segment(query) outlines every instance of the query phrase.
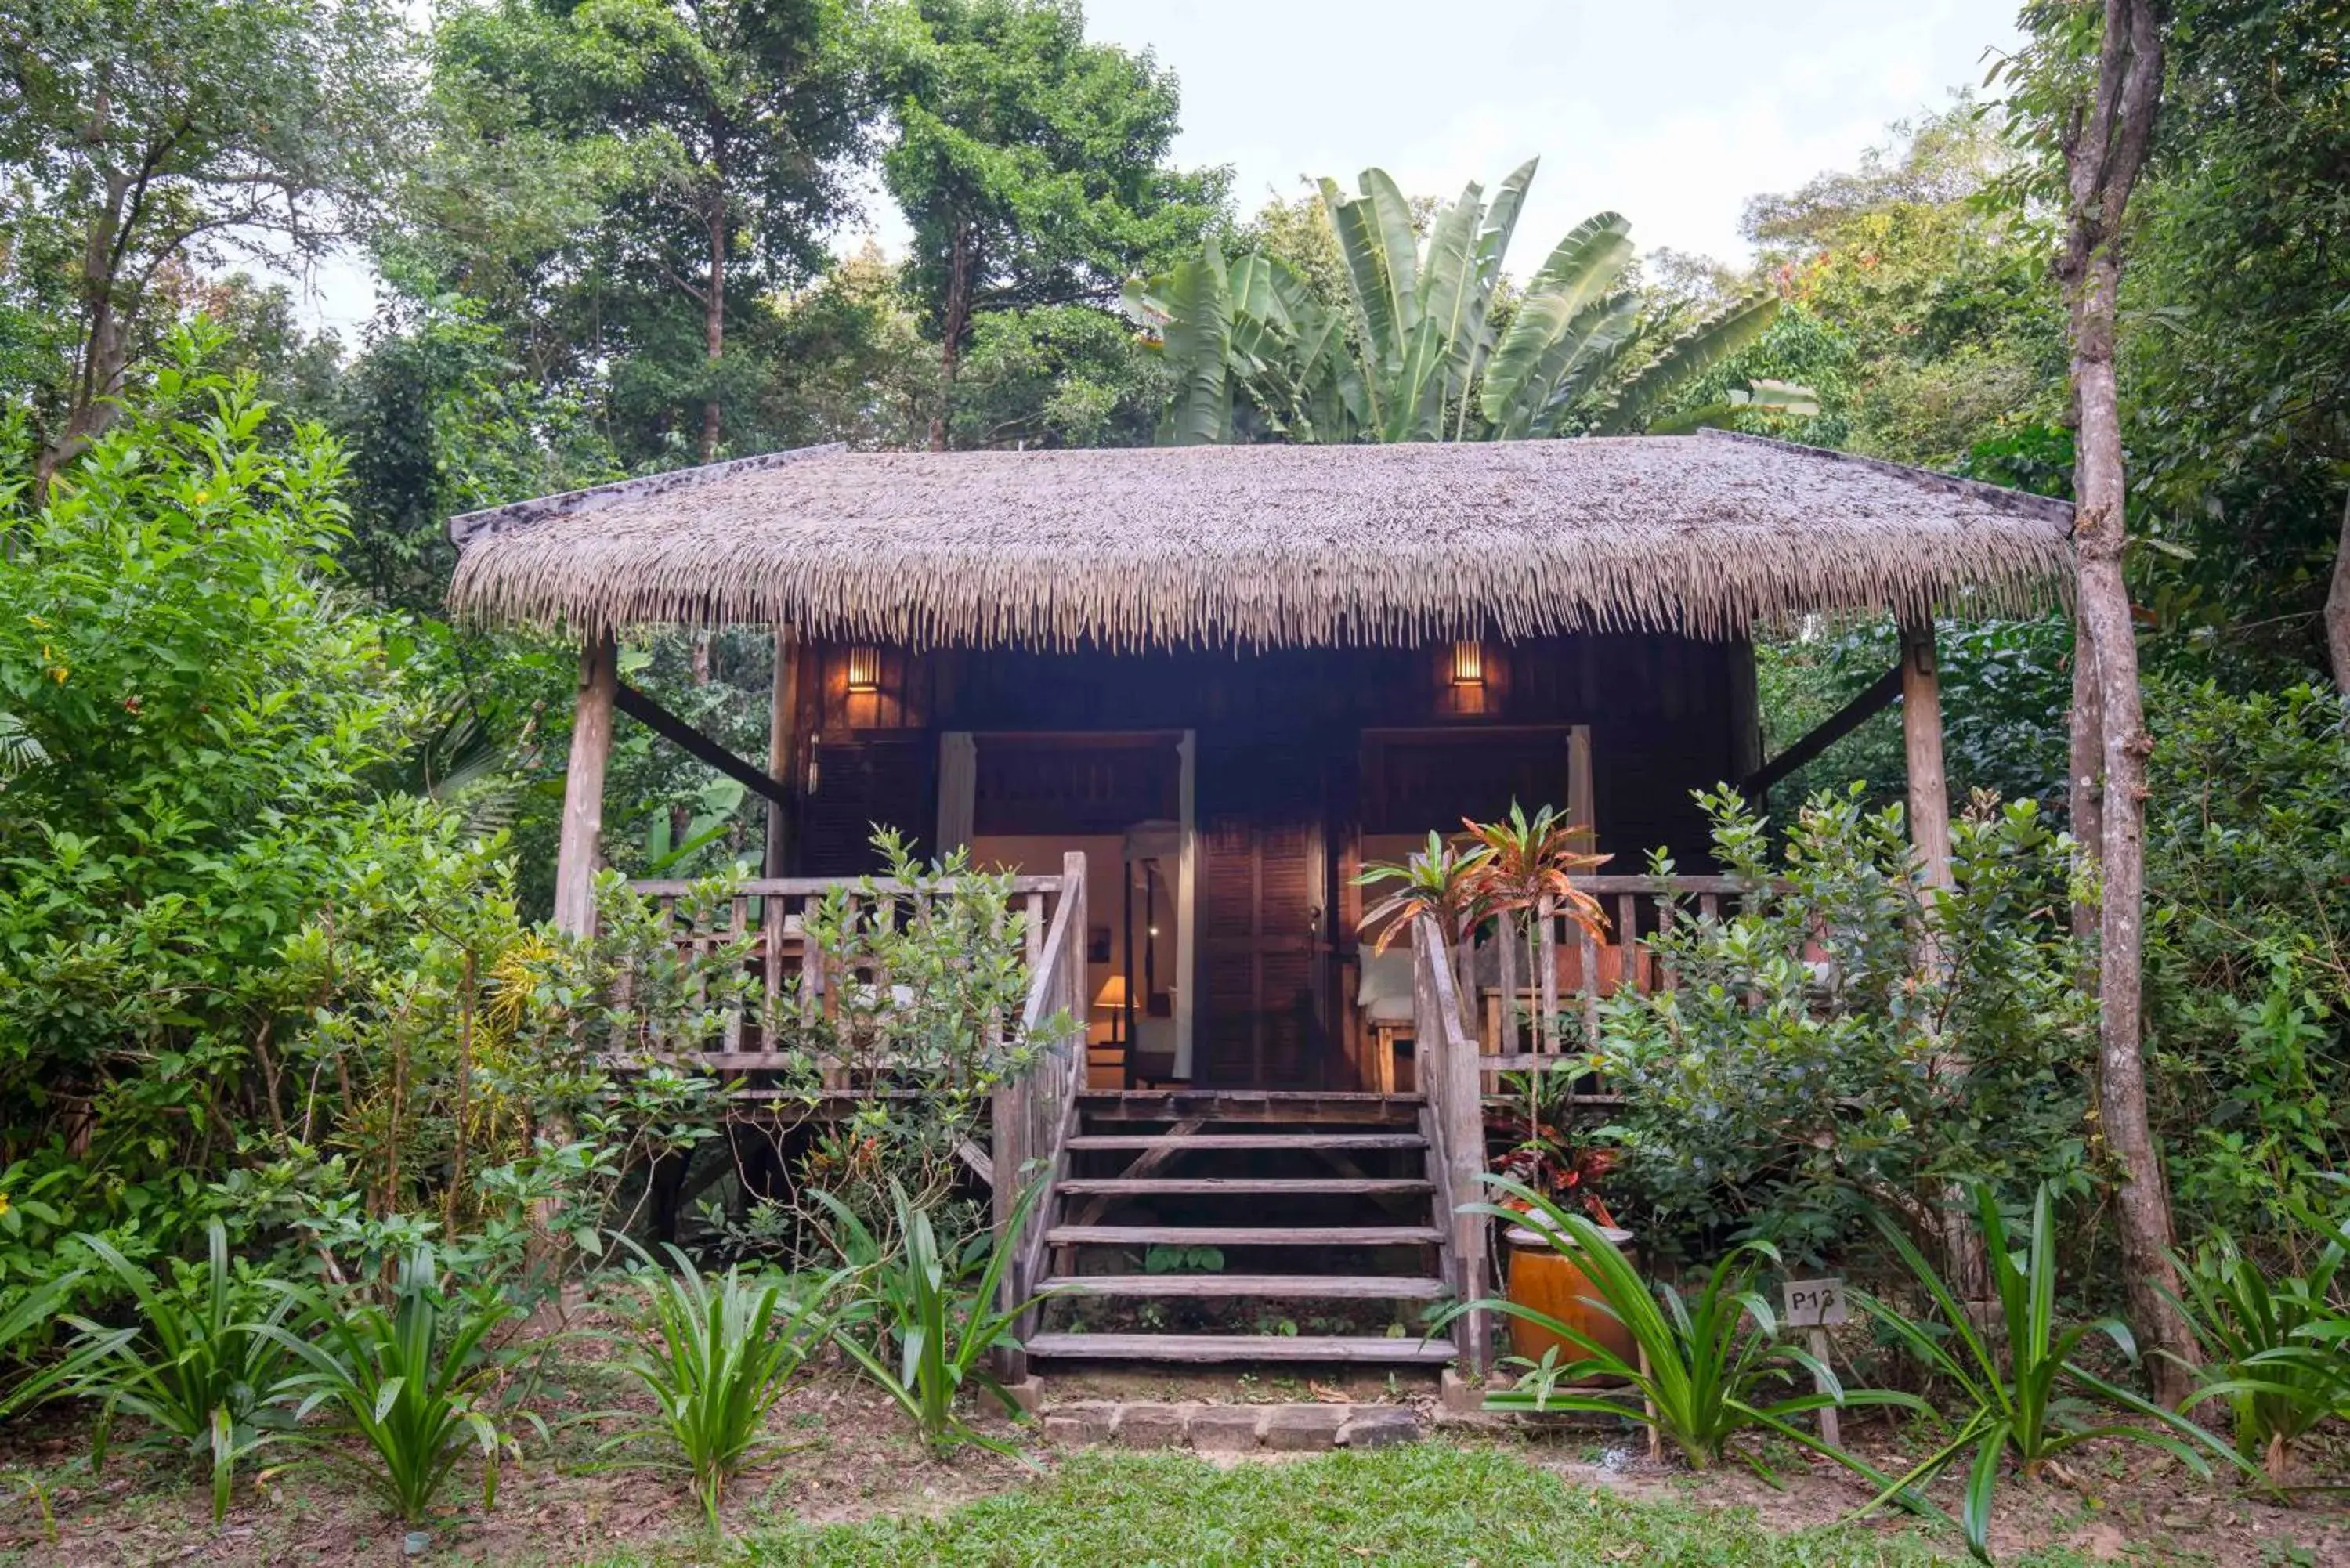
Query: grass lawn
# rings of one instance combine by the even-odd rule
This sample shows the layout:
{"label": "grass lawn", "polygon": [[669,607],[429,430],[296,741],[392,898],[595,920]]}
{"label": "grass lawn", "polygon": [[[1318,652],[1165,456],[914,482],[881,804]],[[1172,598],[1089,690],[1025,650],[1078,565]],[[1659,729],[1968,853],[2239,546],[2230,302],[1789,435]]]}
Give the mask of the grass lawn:
{"label": "grass lawn", "polygon": [[[1948,1562],[1954,1538],[1939,1549],[1918,1537],[1848,1527],[1776,1536],[1744,1513],[1638,1502],[1579,1487],[1506,1452],[1438,1443],[1377,1452],[1341,1452],[1291,1463],[1250,1463],[1222,1470],[1186,1455],[1074,1455],[1047,1481],[936,1515],[762,1533],[735,1543],[753,1563],[804,1568],[904,1568],[916,1564],[1051,1565],[1055,1568],[1201,1568],[1270,1564],[1356,1568],[1377,1564],[1492,1568],[1587,1563],[1763,1568],[1783,1565],[1909,1565]],[[2012,1560],[2050,1568],[2083,1562],[2069,1552]],[[607,1560],[606,1568],[677,1560],[625,1556]]]}

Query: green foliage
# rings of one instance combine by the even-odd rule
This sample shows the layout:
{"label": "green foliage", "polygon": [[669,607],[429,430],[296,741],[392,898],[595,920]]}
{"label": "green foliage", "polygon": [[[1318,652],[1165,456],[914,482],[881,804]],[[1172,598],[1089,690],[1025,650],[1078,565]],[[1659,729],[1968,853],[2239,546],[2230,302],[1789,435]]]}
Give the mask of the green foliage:
{"label": "green foliage", "polygon": [[230,1267],[226,1229],[216,1217],[207,1226],[208,1260],[199,1274],[190,1270],[171,1284],[161,1284],[99,1236],[78,1238],[126,1288],[136,1303],[138,1321],[129,1331],[113,1330],[82,1317],[68,1319],[80,1333],[76,1350],[95,1358],[70,1384],[69,1392],[100,1405],[92,1469],[102,1469],[114,1419],[125,1412],[151,1428],[141,1441],[174,1447],[209,1472],[214,1523],[226,1516],[235,1466],[289,1425],[279,1405],[293,1363],[290,1350],[257,1328],[281,1325],[295,1303],[283,1293],[253,1321],[246,1316],[262,1293],[252,1279],[238,1279]]}
{"label": "green foliage", "polygon": [[[847,1207],[831,1202],[849,1238],[842,1255],[860,1267],[859,1299],[837,1342],[913,1422],[923,1439],[938,1452],[968,1443],[1025,1460],[1014,1446],[973,1430],[956,1408],[959,1397],[972,1386],[993,1395],[1009,1413],[1019,1408],[988,1366],[996,1351],[1019,1348],[1014,1328],[1034,1301],[1004,1306],[1000,1294],[1021,1234],[1045,1187],[1035,1181],[1022,1194],[1000,1239],[982,1231],[959,1251],[941,1246],[929,1214],[892,1183],[893,1246],[881,1250]],[[871,1344],[858,1331],[866,1324],[877,1331]]]}
{"label": "green foliage", "polygon": [[2332,1090],[2343,1063],[2342,1033],[2350,1004],[2350,745],[2341,698],[2306,686],[2237,698],[2214,685],[2160,684],[2148,696],[2154,733],[2146,841],[2150,904],[2147,932],[2147,1035],[2157,1069],[2155,1112],[2185,1231],[2226,1230],[2263,1260],[2299,1269],[2305,1215],[2339,1212],[2343,1194],[2326,1175],[2350,1165],[2350,1110]]}
{"label": "green foliage", "polygon": [[[824,956],[827,972],[841,976],[886,975],[887,986],[852,981],[840,986],[829,1008],[803,1023],[802,1049],[838,1064],[850,1083],[867,1086],[817,1132],[800,1166],[801,1182],[846,1202],[866,1223],[879,1230],[889,1224],[902,1189],[917,1212],[940,1216],[956,1238],[972,1227],[950,1204],[962,1168],[956,1150],[979,1133],[993,1091],[1046,1054],[1072,1047],[1079,1027],[1066,1016],[1042,1020],[1033,1031],[1018,1028],[1030,987],[1026,926],[1008,875],[979,872],[965,849],[927,867],[913,858],[900,835],[882,830],[872,841],[885,867],[880,875],[830,892],[804,917],[807,939]],[[922,1085],[919,1097],[885,1092],[900,1082]],[[823,1214],[802,1216],[827,1229]]]}
{"label": "green foliage", "polygon": [[2289,1477],[2293,1447],[2321,1421],[2350,1406],[2350,1323],[2333,1306],[2332,1288],[2345,1259],[2350,1224],[2328,1239],[2304,1273],[2272,1279],[2224,1235],[2177,1260],[2184,1296],[2176,1298],[2193,1327],[2203,1359],[2196,1370],[2203,1385],[2181,1405],[2182,1412],[2209,1400],[2223,1400],[2230,1409],[2236,1449],[2241,1459],[2262,1461],[2270,1483],[2282,1486]]}
{"label": "green foliage", "polygon": [[56,326],[46,348],[72,347],[30,378],[47,460],[70,457],[112,418],[105,400],[124,390],[127,364],[161,334],[151,298],[222,248],[314,259],[327,255],[382,189],[409,125],[408,36],[397,6],[380,0],[51,0],[22,10],[0,34],[0,70],[13,88],[0,102],[0,161],[13,175],[0,200],[0,254],[22,249],[70,283],[36,286],[35,311],[57,313],[69,288],[72,327]]}
{"label": "green foliage", "polygon": [[765,296],[810,279],[822,269],[824,233],[852,207],[851,166],[868,146],[875,106],[854,8],[837,0],[728,0],[682,8],[659,0],[606,0],[595,5],[504,0],[447,10],[436,32],[435,89],[444,133],[418,174],[411,202],[426,221],[405,237],[406,251],[446,286],[479,287],[522,358],[546,379],[601,382],[608,435],[629,465],[666,465],[703,455],[713,409],[728,439],[751,451],[771,445],[753,423],[775,370],[767,358],[736,352],[733,332],[770,314]]}
{"label": "green foliage", "polygon": [[[259,1324],[253,1332],[275,1342],[300,1364],[286,1386],[298,1398],[297,1417],[324,1407],[335,1417],[331,1434],[297,1429],[286,1438],[316,1449],[324,1462],[345,1467],[401,1521],[412,1528],[428,1522],[434,1500],[471,1442],[484,1461],[484,1507],[494,1506],[502,1435],[494,1417],[494,1386],[503,1358],[484,1342],[515,1310],[489,1292],[448,1295],[432,1249],[421,1245],[402,1261],[390,1307],[307,1285],[283,1285],[307,1328],[316,1325],[317,1339],[304,1338],[274,1323]],[[337,1438],[354,1435],[365,1445],[365,1454],[345,1448]]]}
{"label": "green foliage", "polygon": [[1223,208],[1227,171],[1176,171],[1165,161],[1177,130],[1178,85],[1151,57],[1085,38],[1082,9],[1069,0],[912,0],[882,12],[886,84],[895,137],[881,161],[882,182],[913,230],[904,286],[942,347],[950,382],[976,317],[991,312],[1110,301],[1132,274],[1157,268],[1197,240]]}
{"label": "green foliage", "polygon": [[615,1446],[657,1437],[675,1446],[714,1532],[719,1528],[719,1510],[725,1482],[773,1442],[764,1433],[766,1417],[785,1390],[791,1376],[830,1333],[824,1307],[847,1276],[839,1272],[794,1296],[773,1280],[744,1280],[734,1268],[712,1284],[678,1248],[671,1247],[675,1274],[649,1270],[636,1277],[645,1295],[639,1327],[658,1339],[658,1348],[641,1346],[619,1365],[651,1393],[658,1409],[658,1423],[614,1438]]}
{"label": "green foliage", "polygon": [[222,1127],[239,1107],[252,1044],[280,1025],[279,948],[345,878],[374,817],[367,779],[399,756],[409,737],[409,701],[374,618],[332,586],[329,556],[343,529],[340,454],[316,427],[297,426],[276,446],[252,384],[205,371],[206,337],[183,334],[115,429],[59,475],[43,506],[19,509],[11,520],[11,566],[0,577],[0,701],[46,756],[0,792],[0,1093],[17,1207],[0,1220],[7,1285],[43,1272],[47,1251],[78,1228],[104,1231],[138,1257],[202,1220],[203,1174],[226,1150]]}
{"label": "green foliage", "polygon": [[[1939,621],[1936,626],[1947,777],[1957,801],[1986,790],[2008,801],[2033,800],[2056,815],[2066,807],[2072,636],[2064,619],[2050,617],[2031,620]],[[1823,625],[1791,637],[1757,639],[1758,683],[1767,751],[1783,751],[1896,667],[1899,656],[1897,628],[1887,619]],[[1871,805],[1888,805],[1906,798],[1906,775],[1898,709],[1889,706],[1772,790],[1775,799],[1800,803],[1817,792],[1861,781]]]}
{"label": "green foliage", "polygon": [[1705,798],[1721,867],[1756,888],[1719,919],[1681,906],[1651,946],[1677,985],[1650,993],[1621,992],[1606,1003],[1597,1066],[1625,1100],[1608,1133],[1626,1153],[1619,1175],[1656,1210],[1651,1243],[1668,1246],[1692,1227],[1768,1238],[1806,1262],[1836,1257],[1866,1232],[1869,1210],[1886,1204],[1923,1222],[1950,1179],[1976,1175],[2022,1188],[2046,1178],[2077,1185],[2088,1180],[2085,1071],[2094,1033],[2090,1004],[2074,986],[2078,958],[2067,927],[2071,848],[2029,802],[1973,811],[1953,824],[1953,888],[1928,894],[1939,964],[1927,962],[1919,890],[1900,811],[1865,812],[1856,792],[1814,796],[1789,831],[1783,856],[1773,857],[1765,824],[1728,791]]}
{"label": "green foliage", "polygon": [[[1799,1416],[1833,1405],[1918,1406],[1914,1397],[1898,1392],[1846,1390],[1830,1368],[1805,1351],[1776,1345],[1777,1315],[1753,1282],[1762,1264],[1778,1264],[1779,1253],[1765,1241],[1749,1241],[1731,1249],[1715,1264],[1692,1300],[1670,1285],[1648,1282],[1596,1223],[1515,1180],[1487,1174],[1486,1185],[1525,1208],[1476,1203],[1466,1210],[1539,1228],[1547,1244],[1580,1270],[1599,1293],[1590,1301],[1623,1325],[1639,1352],[1632,1361],[1553,1315],[1503,1298],[1452,1306],[1437,1319],[1437,1328],[1471,1310],[1498,1311],[1555,1334],[1582,1353],[1560,1365],[1555,1348],[1539,1363],[1512,1358],[1530,1370],[1513,1387],[1486,1396],[1486,1409],[1509,1412],[1583,1411],[1617,1416],[1652,1427],[1700,1471],[1717,1465],[1741,1436],[1769,1433],[1786,1438],[1866,1472],[1866,1468],[1791,1424]],[[1620,1386],[1598,1391],[1560,1390],[1559,1383],[1600,1379]],[[1817,1380],[1817,1389],[1794,1394],[1799,1372]]]}
{"label": "green foliage", "polygon": [[[1960,1521],[1971,1553],[1988,1563],[1992,1502],[2002,1458],[2012,1453],[2028,1479],[2069,1449],[2099,1438],[2160,1448],[2200,1476],[2210,1470],[2199,1447],[2227,1456],[2229,1451],[2191,1422],[2083,1367],[2075,1358],[2085,1339],[2100,1333],[2134,1361],[2137,1352],[2127,1327],[2117,1319],[2060,1324],[2055,1305],[2057,1250],[2051,1190],[2043,1183],[2033,1199],[2031,1229],[2021,1250],[2012,1246],[2002,1210],[1989,1187],[1976,1187],[1977,1215],[2001,1314],[1995,1324],[1982,1325],[1955,1296],[1898,1224],[1880,1220],[1884,1235],[1930,1299],[1939,1319],[1929,1330],[1875,1296],[1855,1291],[1852,1297],[1923,1366],[1931,1368],[1959,1402],[1956,1436],[1883,1490],[1872,1507],[1899,1496],[1916,1506],[1920,1494],[1912,1490],[1971,1452]],[[2102,1418],[2093,1402],[2119,1406],[2155,1424],[2150,1428]]]}

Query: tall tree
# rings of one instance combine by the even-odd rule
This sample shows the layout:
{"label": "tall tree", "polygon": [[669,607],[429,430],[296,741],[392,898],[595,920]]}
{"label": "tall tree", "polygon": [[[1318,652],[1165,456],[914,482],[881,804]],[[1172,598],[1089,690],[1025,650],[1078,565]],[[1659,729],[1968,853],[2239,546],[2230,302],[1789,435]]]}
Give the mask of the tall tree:
{"label": "tall tree", "polygon": [[[883,181],[914,230],[906,284],[940,341],[940,371],[950,400],[976,317],[984,311],[1111,303],[1128,277],[1166,264],[1223,213],[1228,171],[1177,171],[1165,162],[1178,127],[1178,82],[1149,57],[1085,40],[1083,10],[1076,0],[917,0],[895,14],[890,70],[895,140],[883,157]],[[951,415],[942,406],[931,423],[931,445],[945,449]]]}
{"label": "tall tree", "polygon": [[408,31],[392,0],[29,0],[0,13],[0,67],[13,90],[0,95],[0,162],[18,172],[0,208],[16,249],[72,253],[75,356],[70,380],[44,400],[40,483],[110,425],[152,286],[165,270],[231,251],[296,261],[321,258],[351,232],[397,157],[400,128],[409,122]]}
{"label": "tall tree", "polygon": [[2076,418],[2074,830],[2097,847],[2100,1129],[2120,1174],[2116,1207],[2130,1317],[2143,1345],[2155,1352],[2156,1385],[2168,1398],[2183,1397],[2197,1345],[2178,1305],[2169,1195],[2151,1129],[2142,1014],[2145,805],[2150,738],[2146,725],[2131,598],[2125,574],[2126,476],[2115,352],[2128,201],[2147,161],[2164,82],[2166,12],[2162,0],[2107,0],[2034,8],[2039,74],[2022,78],[2064,168],[2064,237],[2056,265],[2066,296]]}
{"label": "tall tree", "polygon": [[[719,454],[730,396],[748,401],[750,379],[727,362],[729,326],[762,296],[807,279],[822,268],[825,233],[853,207],[849,174],[867,148],[873,115],[852,0],[501,0],[452,12],[441,29],[441,67],[448,100],[471,107],[474,132],[522,130],[552,144],[556,162],[590,169],[601,206],[584,257],[551,235],[544,263],[549,291],[580,307],[590,334],[616,317],[635,389],[650,403],[684,403],[691,413],[676,432],[703,462]],[[461,176],[481,166],[465,159],[453,167]]]}

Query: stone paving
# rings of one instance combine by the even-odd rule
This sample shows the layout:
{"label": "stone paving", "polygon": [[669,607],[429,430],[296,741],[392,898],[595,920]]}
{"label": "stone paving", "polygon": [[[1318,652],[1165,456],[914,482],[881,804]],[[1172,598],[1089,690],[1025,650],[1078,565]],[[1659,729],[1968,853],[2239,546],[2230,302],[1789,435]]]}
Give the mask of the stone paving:
{"label": "stone paving", "polygon": [[1422,1432],[1420,1416],[1412,1407],[1391,1405],[1315,1403],[1254,1405],[1093,1401],[1061,1406],[1044,1412],[1045,1435],[1062,1443],[1154,1449],[1189,1447],[1202,1453],[1318,1452],[1342,1448],[1383,1448],[1418,1441]]}

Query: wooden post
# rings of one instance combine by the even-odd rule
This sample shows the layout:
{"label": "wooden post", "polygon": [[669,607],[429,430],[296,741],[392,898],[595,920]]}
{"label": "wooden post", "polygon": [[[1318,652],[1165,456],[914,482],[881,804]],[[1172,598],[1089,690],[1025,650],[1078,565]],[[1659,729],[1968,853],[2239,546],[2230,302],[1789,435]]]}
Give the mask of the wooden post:
{"label": "wooden post", "polygon": [[[775,666],[771,690],[770,734],[767,776],[791,789],[795,761],[794,737],[802,653],[793,628],[784,625],[776,629],[775,642]],[[770,878],[786,876],[788,826],[785,810],[780,802],[769,801],[764,860],[764,875]]]}
{"label": "wooden post", "polygon": [[1934,627],[1930,618],[1905,620],[1900,628],[1902,719],[1908,781],[1908,807],[1911,837],[1929,888],[1947,888],[1951,885],[1950,805],[1945,766]]}
{"label": "wooden post", "polygon": [[619,676],[617,641],[611,631],[604,631],[592,638],[583,649],[566,784],[556,877],[554,914],[557,929],[575,937],[590,934],[594,922],[594,885],[598,867],[604,784],[613,732]]}
{"label": "wooden post", "polygon": [[[1485,1138],[1481,1077],[1475,1045],[1451,1024],[1460,1017],[1444,935],[1432,916],[1421,915],[1415,922],[1416,972],[1425,975],[1431,994],[1416,1028],[1433,1037],[1416,1041],[1426,1092],[1436,1110],[1443,1138],[1443,1169],[1437,1177],[1448,1205],[1461,1300],[1475,1300],[1488,1294],[1488,1221],[1483,1215],[1459,1213],[1460,1205],[1484,1199]],[[1460,1321],[1459,1360],[1465,1370],[1483,1375],[1492,1367],[1490,1322],[1485,1313],[1466,1314]]]}

